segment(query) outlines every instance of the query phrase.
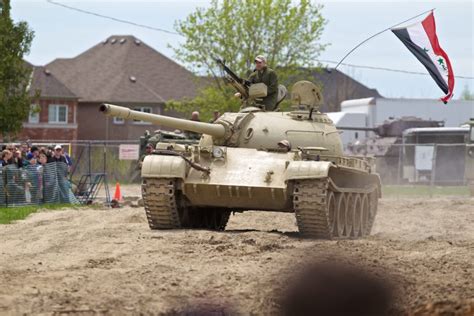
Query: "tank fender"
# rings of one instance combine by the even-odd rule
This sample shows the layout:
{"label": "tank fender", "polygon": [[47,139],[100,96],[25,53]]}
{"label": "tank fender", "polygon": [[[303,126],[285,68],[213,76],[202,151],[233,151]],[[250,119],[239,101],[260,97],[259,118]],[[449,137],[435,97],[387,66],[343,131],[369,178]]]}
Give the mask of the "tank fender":
{"label": "tank fender", "polygon": [[329,173],[330,168],[335,166],[331,162],[325,161],[291,161],[286,170],[285,181],[303,179],[315,179],[327,177]]}
{"label": "tank fender", "polygon": [[177,156],[155,155],[150,155],[145,157],[142,168],[141,176],[144,178],[177,178],[184,179],[186,176],[186,163],[183,158]]}

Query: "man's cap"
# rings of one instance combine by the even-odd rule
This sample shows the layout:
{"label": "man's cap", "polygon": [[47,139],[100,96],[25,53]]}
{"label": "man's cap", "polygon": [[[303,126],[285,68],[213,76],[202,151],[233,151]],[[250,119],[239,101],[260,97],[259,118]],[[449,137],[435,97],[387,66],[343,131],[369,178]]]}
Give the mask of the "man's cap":
{"label": "man's cap", "polygon": [[54,147],[55,150],[60,149],[62,149],[62,146],[58,144]]}
{"label": "man's cap", "polygon": [[254,61],[257,61],[266,63],[266,57],[262,55],[257,55],[259,56],[256,56]]}
{"label": "man's cap", "polygon": [[153,145],[151,143],[147,143],[145,147],[146,148],[153,148]]}

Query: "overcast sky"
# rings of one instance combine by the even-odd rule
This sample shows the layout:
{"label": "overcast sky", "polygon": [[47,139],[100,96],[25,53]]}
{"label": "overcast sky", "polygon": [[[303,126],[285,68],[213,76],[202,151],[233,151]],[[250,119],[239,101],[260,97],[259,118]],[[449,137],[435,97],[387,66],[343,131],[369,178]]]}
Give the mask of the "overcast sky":
{"label": "overcast sky", "polygon": [[[450,58],[456,75],[474,77],[474,21],[473,1],[380,1],[317,1],[324,4],[323,15],[328,21],[321,42],[331,44],[320,56],[321,60],[338,61],[352,48],[366,38],[382,30],[431,8],[436,8],[435,13],[438,37],[441,45]],[[173,58],[173,51],[168,45],[177,46],[181,40],[179,36],[158,32],[73,11],[51,4],[44,0],[12,0],[12,15],[15,21],[26,20],[35,32],[35,36],[30,53],[25,59],[36,65],[44,65],[57,58],[74,57],[111,35],[134,35],[163,54]],[[209,1],[106,1],[102,0],[86,1],[54,0],[75,7],[118,18],[172,31],[176,20],[183,19],[197,7],[209,7]],[[427,98],[438,98],[444,95],[429,76],[406,74],[341,66],[339,69],[371,88],[376,88],[384,97]],[[396,37],[389,31],[371,40],[350,55],[344,62],[358,65],[391,68],[413,71],[426,72],[424,68]],[[466,85],[474,93],[474,80],[456,78],[455,94],[454,98],[458,98]],[[423,18],[419,18],[408,24],[418,21]]]}

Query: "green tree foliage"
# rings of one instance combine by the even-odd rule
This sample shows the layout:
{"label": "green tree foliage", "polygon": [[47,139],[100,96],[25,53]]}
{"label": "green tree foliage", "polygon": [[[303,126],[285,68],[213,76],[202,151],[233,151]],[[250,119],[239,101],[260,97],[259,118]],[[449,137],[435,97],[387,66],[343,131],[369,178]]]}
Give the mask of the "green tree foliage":
{"label": "green tree foliage", "polygon": [[0,137],[7,139],[19,132],[22,127],[22,122],[28,117],[31,101],[27,91],[30,78],[31,70],[23,60],[23,56],[29,52],[30,47],[33,37],[33,33],[28,27],[26,22],[13,23],[10,14],[10,0],[0,0],[0,101]]}
{"label": "green tree foliage", "polygon": [[474,100],[474,93],[471,93],[468,85],[467,84],[465,85],[460,97],[461,100]]}
{"label": "green tree foliage", "polygon": [[202,89],[196,99],[183,102],[172,101],[167,106],[186,112],[199,109],[206,118],[215,110],[223,111],[239,109],[239,102],[232,98],[234,90],[224,84],[221,80],[223,74],[213,58],[225,59],[226,64],[240,76],[246,78],[254,66],[254,59],[256,55],[262,54],[266,56],[270,67],[278,70],[280,81],[284,82],[287,78],[298,76],[305,68],[315,66],[314,62],[326,45],[319,43],[326,22],[321,13],[322,6],[308,0],[293,1],[289,0],[212,0],[208,9],[199,8],[184,20],[177,22],[175,28],[186,40],[175,51],[176,57],[198,74],[207,76],[211,84]]}

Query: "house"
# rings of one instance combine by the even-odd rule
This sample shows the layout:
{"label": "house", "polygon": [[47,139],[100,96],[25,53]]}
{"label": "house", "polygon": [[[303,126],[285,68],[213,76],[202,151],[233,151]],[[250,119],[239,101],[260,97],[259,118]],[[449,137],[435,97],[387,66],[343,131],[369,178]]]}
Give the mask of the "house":
{"label": "house", "polygon": [[19,139],[40,140],[76,140],[78,135],[77,113],[78,101],[78,97],[62,83],[50,72],[44,67],[34,66],[27,63],[28,67],[32,67],[32,72],[29,90],[30,97],[34,97],[29,117],[27,121],[23,123],[23,128],[20,134],[18,135]]}
{"label": "house", "polygon": [[314,81],[322,86],[322,91],[324,100],[324,104],[321,109],[324,112],[336,112],[341,111],[341,103],[346,100],[372,97],[373,98],[383,98],[376,89],[369,88],[340,71],[329,68],[322,68],[317,71],[313,71],[311,75]]}
{"label": "house", "polygon": [[198,78],[184,68],[133,36],[127,36],[116,35],[110,37],[74,58],[63,58],[57,59],[46,65],[45,69],[56,77],[70,89],[79,99],[79,103],[77,115],[78,131],[78,140],[135,140],[147,130],[154,131],[161,126],[141,121],[127,121],[117,118],[107,117],[99,113],[98,109],[101,103],[110,103],[129,107],[135,110],[157,114],[177,115],[175,113],[165,112],[164,105],[166,101],[174,99],[191,98],[195,96],[198,84]]}

